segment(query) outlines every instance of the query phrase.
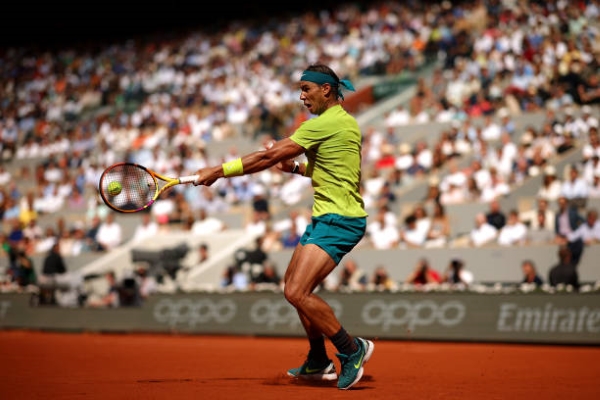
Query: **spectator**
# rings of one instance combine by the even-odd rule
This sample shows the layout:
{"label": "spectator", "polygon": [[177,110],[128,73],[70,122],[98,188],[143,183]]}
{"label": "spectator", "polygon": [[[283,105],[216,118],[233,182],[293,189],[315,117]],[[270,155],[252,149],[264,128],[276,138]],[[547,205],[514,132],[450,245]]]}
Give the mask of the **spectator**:
{"label": "spectator", "polygon": [[228,288],[233,286],[234,281],[234,277],[236,270],[237,269],[235,265],[229,265],[223,270],[223,274],[221,278],[220,284],[221,288]]}
{"label": "spectator", "polygon": [[537,197],[545,199],[548,201],[553,201],[557,200],[560,195],[562,183],[557,177],[556,170],[554,166],[549,165],[545,167],[542,185],[538,190]]}
{"label": "spectator", "polygon": [[[579,213],[578,209],[574,205],[570,204],[567,198],[561,195],[558,200],[558,210],[555,216],[555,227],[556,239],[559,244],[566,245],[570,251],[570,260],[576,265],[578,264],[584,248],[584,244],[581,237],[573,236],[573,234],[585,220]],[[569,238],[575,239],[571,242]]]}
{"label": "spectator", "polygon": [[220,219],[213,216],[209,216],[205,208],[201,208],[198,212],[198,218],[194,221],[192,225],[191,230],[194,235],[208,235],[219,232],[224,231],[227,227],[225,223]]}
{"label": "spectator", "polygon": [[585,245],[589,245],[593,244],[600,243],[600,220],[598,220],[598,211],[595,209],[589,209],[586,214],[586,218],[584,223],[580,224],[578,228],[574,231],[567,234],[567,242],[574,242],[578,240],[582,240]]}
{"label": "spectator", "polygon": [[122,229],[120,224],[116,222],[113,213],[109,213],[104,221],[100,225],[96,234],[95,240],[99,243],[101,249],[105,251],[109,251],[115,248],[121,244],[122,240]]}
{"label": "spectator", "polygon": [[228,286],[241,291],[248,290],[250,286],[250,278],[248,274],[239,266],[231,266],[227,272],[228,276],[230,276],[231,282]]}
{"label": "spectator", "polygon": [[428,214],[423,204],[419,203],[414,207],[413,214],[416,220],[416,229],[420,232],[424,239],[426,239],[428,233],[431,227],[431,219]]}
{"label": "spectator", "polygon": [[580,176],[579,167],[575,164],[571,164],[568,168],[567,174],[569,178],[562,181],[560,195],[566,198],[571,203],[572,203],[579,208],[584,208],[587,202],[588,192],[588,186],[584,178]]}
{"label": "spectator", "polygon": [[266,225],[266,230],[262,238],[262,249],[267,253],[274,251],[278,251],[283,249],[282,232],[275,229],[272,223],[269,220]]}
{"label": "spectator", "polygon": [[526,243],[528,230],[526,225],[519,220],[519,215],[517,209],[512,209],[508,215],[507,223],[499,230],[497,241],[499,245],[505,246],[522,245]]}
{"label": "spectator", "polygon": [[17,246],[16,250],[15,260],[15,264],[14,264],[16,272],[14,280],[18,285],[22,290],[28,286],[37,284],[37,275],[35,269],[33,260],[26,252],[24,246]]}
{"label": "spectator", "polygon": [[[102,224],[102,220],[99,215],[94,215],[91,220],[90,226],[87,230],[85,234],[85,239],[87,243],[88,248],[92,251],[100,251],[104,250],[100,244],[97,239],[97,234]],[[58,232],[56,232],[56,236],[58,236]]]}
{"label": "spectator", "polygon": [[426,243],[425,242],[426,247],[440,247],[446,245],[451,235],[451,228],[450,221],[446,213],[444,205],[439,202],[435,202],[433,206],[434,207],[433,214],[431,218],[431,225],[427,234]]}
{"label": "spectator", "polygon": [[290,228],[285,231],[281,236],[281,241],[283,248],[293,249],[297,246],[300,241],[302,235],[298,231],[295,220],[291,220],[291,224]]}
{"label": "spectator", "polygon": [[261,213],[254,210],[251,211],[250,219],[245,223],[244,228],[246,233],[250,235],[257,236],[262,236],[266,233],[267,227],[267,221],[263,217]]}
{"label": "spectator", "polygon": [[[536,208],[521,212],[519,217],[521,221],[529,227],[529,229],[533,229],[546,228],[554,231],[555,216],[555,212],[549,207],[549,203],[547,199],[543,197],[538,197],[536,201]],[[539,215],[541,212],[544,216],[543,220],[540,220]],[[543,225],[539,226],[541,222]]]}
{"label": "spectator", "polygon": [[591,183],[589,184],[588,189],[588,197],[591,198],[596,199],[600,199],[600,171],[596,172],[595,172]]}
{"label": "spectator", "polygon": [[[596,155],[592,155],[588,160],[583,163],[583,168],[582,175],[583,179],[587,182],[589,188],[593,187],[595,175],[600,174],[600,156]],[[588,196],[591,197],[591,196],[588,190]]]}
{"label": "spectator", "polygon": [[282,279],[274,263],[269,260],[265,260],[262,266],[262,271],[258,274],[254,280],[253,284],[259,287],[266,285],[274,287],[279,287],[282,283]]}
{"label": "spectator", "polygon": [[261,219],[265,220],[269,220],[271,218],[270,205],[268,198],[267,191],[263,184],[255,183],[252,187],[252,198],[251,202],[253,211],[259,214]]}
{"label": "spectator", "polygon": [[256,264],[261,265],[268,259],[268,255],[263,249],[263,241],[264,241],[263,237],[257,237],[254,242],[254,248],[244,251],[244,257],[243,261],[247,262],[251,264]]}
{"label": "spectator", "polygon": [[396,226],[387,218],[385,213],[380,212],[375,215],[375,219],[367,225],[367,229],[368,237],[370,242],[375,249],[382,250],[393,248],[397,246],[400,240],[400,232]]}
{"label": "spectator", "polygon": [[343,267],[340,273],[340,279],[337,290],[342,291],[364,291],[368,282],[368,278],[362,269],[360,269],[356,261],[352,259],[349,259],[344,262]]}
{"label": "spectator", "polygon": [[152,206],[150,211],[154,217],[156,221],[160,224],[169,224],[171,221],[171,215],[175,215],[177,210],[176,211],[175,191],[169,191],[163,192]]}
{"label": "spectator", "polygon": [[417,224],[417,218],[414,213],[409,215],[405,219],[404,227],[400,232],[400,240],[410,248],[421,247],[424,245],[426,239],[427,231],[419,228]]}
{"label": "spectator", "polygon": [[154,215],[148,212],[142,212],[141,215],[141,223],[136,226],[132,239],[132,242],[140,242],[146,239],[154,236],[158,233],[159,229],[159,225],[154,219]]}
{"label": "spectator", "polygon": [[104,275],[106,286],[106,290],[97,297],[89,297],[88,300],[87,305],[91,307],[108,308],[115,308],[120,306],[120,286],[117,282],[116,275],[114,271],[107,271]]}
{"label": "spectator", "polygon": [[54,227],[52,226],[47,226],[44,231],[43,235],[36,243],[35,249],[35,253],[47,253],[58,240],[58,236]]}
{"label": "spectator", "polygon": [[589,105],[596,104],[600,104],[600,80],[598,72],[593,72],[588,78],[581,81],[577,86],[577,95],[581,104]]}
{"label": "spectator", "polygon": [[436,284],[440,283],[442,281],[442,277],[439,272],[432,268],[429,262],[426,258],[422,258],[418,263],[414,270],[410,274],[405,280],[405,282],[411,284],[415,285]]}
{"label": "spectator", "polygon": [[491,225],[498,230],[502,229],[506,223],[506,214],[502,211],[500,203],[497,199],[493,199],[489,204],[489,209],[486,215],[486,221]]}
{"label": "spectator", "polygon": [[38,282],[40,287],[39,298],[40,304],[55,305],[57,302],[56,296],[58,285],[66,283],[65,280],[67,270],[65,262],[61,253],[60,242],[56,242],[48,252],[43,261],[42,273]]}
{"label": "spectator", "polygon": [[490,173],[491,179],[490,184],[481,190],[481,194],[480,199],[481,202],[492,202],[496,199],[500,197],[508,195],[510,192],[510,187],[506,180],[499,172],[496,167],[490,167]]}
{"label": "spectator", "polygon": [[600,157],[600,136],[598,132],[598,126],[591,126],[588,131],[588,141],[583,144],[582,150],[583,162],[585,163],[589,161],[592,157],[596,156]]}
{"label": "spectator", "polygon": [[498,230],[492,225],[487,222],[486,215],[483,213],[478,213],[475,217],[475,224],[474,228],[470,231],[469,236],[469,243],[473,246],[480,247],[489,243],[496,239],[498,234]]}
{"label": "spectator", "polygon": [[201,264],[205,262],[209,259],[209,248],[207,244],[203,242],[199,244],[198,249],[198,259],[197,264]]}
{"label": "spectator", "polygon": [[23,235],[34,242],[40,240],[43,236],[43,229],[38,223],[36,218],[30,220],[25,224],[24,222]]}
{"label": "spectator", "polygon": [[572,261],[571,252],[568,246],[560,245],[558,251],[558,263],[551,268],[549,272],[549,284],[553,287],[560,285],[570,286],[577,291],[579,290],[579,278],[576,266],[576,264]]}
{"label": "spectator", "polygon": [[380,291],[386,291],[393,290],[397,288],[397,283],[390,277],[388,272],[386,268],[382,265],[378,265],[373,272],[369,285],[373,290]]}
{"label": "spectator", "polygon": [[45,257],[43,262],[42,273],[43,277],[49,280],[53,280],[56,275],[60,275],[65,274],[67,270],[65,262],[61,254],[60,246],[60,242],[55,242],[51,249]]}
{"label": "spectator", "polygon": [[464,260],[455,258],[452,259],[448,268],[445,272],[443,277],[442,282],[460,286],[467,286],[473,283],[474,279],[473,274],[465,268]]}
{"label": "spectator", "polygon": [[158,290],[158,285],[155,277],[149,274],[147,268],[143,267],[139,267],[136,271],[136,280],[140,298],[142,302],[147,299]]}
{"label": "spectator", "polygon": [[547,221],[546,213],[541,210],[537,210],[537,221],[534,228],[527,228],[527,237],[526,242],[529,244],[549,244],[554,242],[555,232],[553,228],[551,230],[550,225]]}
{"label": "spectator", "polygon": [[538,287],[542,286],[544,282],[537,272],[536,266],[532,260],[527,259],[522,262],[521,266],[523,277],[522,283],[527,284],[532,284]]}

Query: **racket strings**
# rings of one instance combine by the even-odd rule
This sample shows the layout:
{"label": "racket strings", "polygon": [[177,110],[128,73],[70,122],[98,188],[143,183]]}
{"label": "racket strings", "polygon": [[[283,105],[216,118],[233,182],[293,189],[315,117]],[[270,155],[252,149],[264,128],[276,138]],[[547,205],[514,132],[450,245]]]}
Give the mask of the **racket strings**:
{"label": "racket strings", "polygon": [[[145,207],[153,201],[154,196],[158,190],[156,182],[152,175],[145,170],[135,165],[127,164],[118,165],[105,172],[102,180],[101,189],[103,196],[111,205],[120,210],[125,211],[134,211],[139,210]],[[111,195],[109,188],[110,182],[117,182],[121,185],[121,189],[120,193]]]}

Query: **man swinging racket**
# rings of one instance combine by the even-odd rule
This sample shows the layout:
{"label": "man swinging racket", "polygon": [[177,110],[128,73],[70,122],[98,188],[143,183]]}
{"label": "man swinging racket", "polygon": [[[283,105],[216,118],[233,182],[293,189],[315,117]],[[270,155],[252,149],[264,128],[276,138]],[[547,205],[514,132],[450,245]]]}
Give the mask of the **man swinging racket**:
{"label": "man swinging racket", "polygon": [[[314,195],[311,221],[294,251],[284,276],[284,297],[297,311],[308,338],[310,347],[306,360],[300,367],[290,369],[286,374],[298,378],[325,380],[337,380],[338,389],[348,389],[357,383],[363,375],[363,365],[372,355],[374,348],[372,341],[350,335],[339,322],[330,306],[313,292],[363,237],[366,229],[367,215],[359,189],[361,178],[361,133],[356,119],[344,110],[341,103],[344,99],[341,89],[355,90],[348,80],[340,80],[333,70],[325,65],[311,65],[302,74],[300,81],[300,99],[311,114],[317,116],[306,121],[289,137],[275,142],[273,146],[263,151],[256,151],[224,164],[198,170],[195,185],[211,186],[217,179],[256,173],[274,166],[285,172],[302,175],[311,178]],[[338,376],[334,363],[326,353],[325,336],[329,339],[337,350],[341,369]],[[294,159],[303,154],[309,162],[300,163]]]}

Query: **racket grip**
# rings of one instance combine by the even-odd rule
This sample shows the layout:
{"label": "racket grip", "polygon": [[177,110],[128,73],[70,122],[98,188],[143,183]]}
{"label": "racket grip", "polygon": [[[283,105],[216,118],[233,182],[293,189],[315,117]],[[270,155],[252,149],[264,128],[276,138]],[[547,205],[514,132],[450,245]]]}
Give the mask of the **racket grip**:
{"label": "racket grip", "polygon": [[190,176],[183,176],[179,178],[179,183],[184,184],[191,183],[195,183],[195,182],[199,177],[199,175],[194,175]]}

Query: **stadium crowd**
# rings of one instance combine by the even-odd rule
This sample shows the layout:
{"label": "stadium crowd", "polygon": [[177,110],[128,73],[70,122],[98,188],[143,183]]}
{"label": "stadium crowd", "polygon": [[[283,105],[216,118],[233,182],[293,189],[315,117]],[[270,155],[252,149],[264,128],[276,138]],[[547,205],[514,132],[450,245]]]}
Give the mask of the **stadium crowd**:
{"label": "stadium crowd", "polygon": [[[35,53],[29,48],[5,48],[0,65],[0,191],[5,287],[24,287],[37,281],[27,257],[59,251],[63,257],[92,252],[107,252],[129,240],[96,193],[101,171],[116,161],[133,161],[170,176],[189,175],[206,164],[238,158],[240,150],[234,145],[223,155],[210,154],[210,143],[245,137],[258,147],[291,133],[298,124],[310,117],[302,110],[294,84],[305,65],[318,60],[331,65],[340,75],[360,83],[372,77],[393,76],[434,64],[433,74],[418,77],[414,97],[382,117],[382,123],[364,127],[363,154],[363,194],[371,219],[363,245],[379,249],[460,245],[481,246],[491,243],[507,246],[544,242],[568,247],[577,258],[584,245],[600,242],[600,226],[595,208],[588,209],[586,200],[600,197],[600,142],[598,132],[600,33],[598,1],[511,2],[490,0],[417,4],[388,1],[360,5],[349,3],[264,24],[236,20],[218,32],[199,31],[179,37],[137,41],[129,40],[97,50],[73,48]],[[295,176],[285,176],[274,169],[259,174],[223,180],[209,188],[177,187],[159,200],[139,225],[139,235],[151,235],[161,229],[222,230],[228,226],[208,216],[241,207],[252,211],[243,229],[262,238],[265,252],[294,246],[307,223],[310,211],[298,206],[308,183]],[[497,200],[532,176],[544,175],[536,210],[499,209]],[[490,212],[476,215],[473,230],[460,238],[453,234],[445,210],[449,205],[469,202],[490,203]],[[420,179],[429,182],[428,194],[406,214],[398,213],[402,190]],[[402,126],[430,126],[434,123],[446,123],[435,141],[406,141],[396,133]],[[564,171],[557,171],[552,163],[575,148],[583,156]],[[526,113],[544,113],[542,123],[520,128],[513,118]],[[269,209],[269,200],[278,198],[293,211],[277,218]],[[563,223],[562,212],[573,213],[574,224]],[[74,217],[67,221],[60,212],[66,210]],[[466,169],[458,161],[470,160]]]}

